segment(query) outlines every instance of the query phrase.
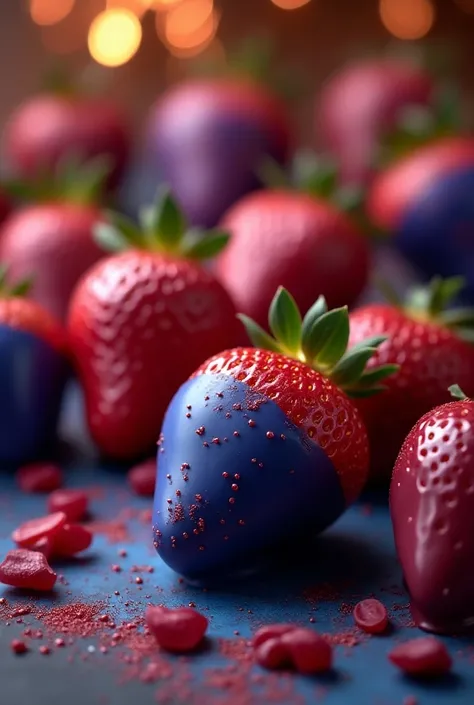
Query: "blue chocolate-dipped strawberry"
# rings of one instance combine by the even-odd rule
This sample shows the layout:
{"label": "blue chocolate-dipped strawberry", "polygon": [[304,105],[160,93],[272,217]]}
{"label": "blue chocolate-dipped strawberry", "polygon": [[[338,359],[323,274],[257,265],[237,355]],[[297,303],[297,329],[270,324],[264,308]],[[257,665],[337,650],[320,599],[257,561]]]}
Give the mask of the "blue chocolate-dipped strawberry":
{"label": "blue chocolate-dipped strawberry", "polygon": [[24,281],[9,289],[6,280],[6,268],[0,268],[0,463],[5,464],[17,464],[33,459],[45,451],[54,438],[64,387],[68,372],[65,336],[59,324],[40,305],[25,297],[28,286]]}
{"label": "blue chocolate-dipped strawberry", "polygon": [[194,580],[248,568],[264,550],[319,532],[333,523],[362,490],[368,472],[369,452],[366,429],[349,395],[367,396],[381,389],[380,382],[394,370],[393,364],[365,373],[365,365],[384,338],[378,336],[347,352],[349,329],[347,307],[328,311],[324,297],[320,297],[302,320],[295,302],[286,290],[280,287],[270,307],[269,322],[274,339],[246,316],[241,317],[256,348],[238,348],[222,352],[205,362],[178,391],[167,410],[159,442],[157,485],[155,495],[153,535],[158,554],[176,571]]}
{"label": "blue chocolate-dipped strawberry", "polygon": [[392,233],[397,247],[411,262],[429,277],[439,275],[446,277],[461,275],[465,278],[467,299],[474,300],[474,206],[474,139],[462,137],[447,137],[426,145],[410,153],[381,172],[372,184],[367,203],[369,216],[377,226]]}
{"label": "blue chocolate-dipped strawberry", "polygon": [[288,157],[290,141],[290,128],[285,108],[266,88],[248,80],[227,79],[196,79],[186,81],[170,89],[153,106],[148,122],[149,168],[168,182],[192,225],[214,226],[226,210],[240,197],[259,186],[256,174],[264,155],[269,155],[282,164]]}

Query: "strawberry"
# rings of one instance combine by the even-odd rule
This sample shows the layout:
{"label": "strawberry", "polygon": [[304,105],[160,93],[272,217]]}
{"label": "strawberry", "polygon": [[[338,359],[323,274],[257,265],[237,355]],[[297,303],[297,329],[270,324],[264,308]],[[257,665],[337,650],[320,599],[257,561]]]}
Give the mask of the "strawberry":
{"label": "strawberry", "polygon": [[44,451],[54,439],[61,401],[68,370],[65,335],[58,323],[37,304],[25,297],[28,287],[27,282],[21,282],[9,289],[6,279],[7,268],[3,266],[0,270],[0,397],[2,401],[0,408],[0,462],[18,465],[34,459]]}
{"label": "strawberry", "polygon": [[474,210],[472,196],[474,185],[474,139],[466,137],[445,137],[418,148],[387,167],[375,178],[367,197],[367,212],[375,225],[390,232],[397,247],[412,263],[428,276],[440,275],[445,277],[461,275],[466,279],[465,296],[472,300],[474,296],[474,271],[471,265],[473,250],[470,234],[474,225]]}
{"label": "strawberry", "polygon": [[351,327],[350,344],[358,344],[368,336],[383,335],[388,337],[368,364],[368,369],[377,364],[399,364],[399,370],[387,380],[385,391],[376,397],[358,400],[358,406],[367,427],[371,446],[371,473],[373,479],[388,481],[398,452],[407,433],[420,416],[444,400],[446,387],[456,378],[468,390],[474,391],[474,350],[468,340],[473,336],[468,327],[473,323],[473,312],[469,309],[445,310],[451,299],[457,295],[463,284],[459,278],[444,280],[434,279],[428,287],[414,288],[408,297],[405,306],[396,299],[393,304],[377,304],[364,306],[352,312],[350,316]]}
{"label": "strawberry", "polygon": [[277,286],[281,285],[291,290],[299,307],[303,310],[308,309],[319,291],[325,296],[330,307],[354,303],[367,283],[369,264],[369,242],[352,222],[346,214],[325,200],[289,190],[263,190],[247,196],[232,207],[222,220],[222,226],[233,234],[230,244],[218,259],[216,272],[233,297],[238,309],[265,326],[268,304]]}
{"label": "strawberry", "polygon": [[396,462],[390,492],[390,507],[397,550],[411,599],[411,609],[417,625],[424,629],[437,632],[454,633],[472,627],[474,610],[474,577],[468,568],[474,558],[474,473],[472,463],[474,448],[474,402],[466,397],[456,384],[449,388],[456,400],[431,409],[417,422],[409,433]]}
{"label": "strawberry", "polygon": [[28,99],[17,107],[6,126],[3,137],[6,155],[11,169],[15,176],[27,182],[41,174],[53,171],[61,161],[72,156],[85,161],[98,157],[106,157],[110,167],[108,178],[109,185],[113,186],[117,184],[123,174],[127,162],[130,145],[130,137],[129,130],[123,117],[117,108],[106,99],[76,94],[68,88],[67,92],[46,92]]}
{"label": "strawberry", "polygon": [[151,110],[148,122],[148,137],[151,171],[157,171],[168,182],[192,223],[207,226],[214,226],[226,210],[240,197],[259,186],[256,171],[263,155],[268,154],[280,162],[284,162],[288,156],[290,141],[290,125],[284,106],[262,86],[249,81],[228,78],[189,80],[171,88],[161,96]]}
{"label": "strawberry", "polygon": [[105,175],[104,166],[100,159],[79,168],[71,162],[61,164],[54,176],[45,177],[36,184],[17,183],[9,186],[17,193],[36,202],[24,206],[12,213],[0,229],[0,259],[8,263],[11,276],[15,278],[35,277],[30,296],[61,321],[65,319],[71,293],[79,277],[104,254],[94,241],[92,231],[94,225],[101,215],[94,203]]}
{"label": "strawberry", "polygon": [[196,230],[187,232],[183,217],[168,193],[164,191],[153,208],[142,211],[140,228],[123,216],[109,214],[110,223],[97,224],[96,231],[98,239],[115,253],[96,264],[80,281],[73,296],[68,321],[71,342],[85,394],[88,424],[93,438],[102,452],[113,457],[127,459],[147,453],[156,443],[163,414],[175,390],[203,358],[224,347],[234,344],[238,331],[233,303],[227,293],[210,272],[201,266],[199,260],[208,258],[225,246],[229,235],[213,230],[206,234]]}
{"label": "strawberry", "polygon": [[316,108],[316,119],[319,137],[323,144],[337,159],[340,165],[342,179],[347,182],[365,183],[374,175],[374,159],[380,139],[384,133],[397,123],[405,109],[414,105],[425,106],[430,103],[433,91],[432,81],[425,71],[409,63],[392,58],[352,62],[329,79],[318,97]]}
{"label": "strawberry", "polygon": [[367,436],[361,417],[348,395],[374,394],[380,381],[393,370],[391,366],[364,373],[365,364],[383,338],[373,339],[346,354],[349,331],[348,307],[328,311],[324,297],[320,297],[302,320],[295,301],[286,290],[280,287],[271,304],[269,320],[274,339],[248,317],[240,316],[257,348],[236,348],[222,352],[203,363],[178,391],[167,410],[159,443],[157,481],[154,510],[154,537],[156,549],[167,564],[190,579],[250,568],[266,551],[291,541],[297,542],[329,526],[360,493],[368,473],[369,451]]}

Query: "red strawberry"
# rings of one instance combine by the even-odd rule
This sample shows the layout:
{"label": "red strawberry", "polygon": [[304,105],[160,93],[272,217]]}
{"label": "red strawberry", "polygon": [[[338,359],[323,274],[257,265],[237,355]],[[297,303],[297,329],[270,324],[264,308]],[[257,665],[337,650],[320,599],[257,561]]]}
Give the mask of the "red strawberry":
{"label": "red strawberry", "polygon": [[99,156],[106,157],[110,164],[109,182],[112,186],[118,182],[124,170],[128,157],[130,137],[128,127],[118,109],[107,100],[70,94],[54,93],[44,93],[29,99],[19,106],[12,115],[7,125],[3,136],[7,158],[15,175],[21,179],[28,180],[36,177],[40,174],[54,170],[58,163],[65,158],[72,156],[85,161]]}
{"label": "red strawberry", "polygon": [[373,175],[374,159],[380,139],[399,119],[403,110],[414,105],[425,106],[430,103],[433,91],[432,81],[425,71],[408,63],[393,59],[353,62],[330,78],[319,95],[316,110],[318,129],[323,143],[339,161],[343,180],[351,182],[364,183]]}
{"label": "red strawberry", "polygon": [[100,215],[93,203],[104,176],[103,163],[92,162],[78,170],[70,169],[72,165],[64,164],[55,176],[43,179],[36,185],[19,185],[21,192],[39,202],[19,208],[5,222],[0,230],[0,258],[8,264],[13,278],[33,278],[31,296],[60,320],[65,319],[71,293],[80,276],[104,254],[94,241],[92,230]]}
{"label": "red strawberry", "polygon": [[453,633],[472,627],[474,612],[474,574],[468,569],[474,559],[474,474],[472,462],[474,450],[474,402],[464,396],[458,386],[454,385],[449,389],[458,400],[437,407],[424,415],[415,425],[408,435],[396,462],[390,492],[390,506],[397,550],[411,599],[411,609],[418,626],[431,631]]}
{"label": "red strawberry", "polygon": [[367,477],[369,458],[367,434],[356,407],[348,395],[372,395],[374,385],[393,370],[382,368],[366,376],[364,366],[383,338],[373,339],[346,354],[350,323],[346,307],[328,312],[324,297],[320,297],[302,320],[295,301],[286,290],[280,287],[270,306],[269,320],[274,339],[248,317],[240,315],[254,343],[261,348],[238,348],[224,351],[206,361],[176,393],[166,413],[160,441],[154,511],[154,541],[160,555],[172,568],[189,577],[201,578],[252,567],[253,562],[261,563],[261,552],[305,539],[330,525],[359,494]]}
{"label": "red strawberry", "polygon": [[462,287],[462,282],[457,278],[446,280],[434,279],[428,288],[414,289],[405,306],[376,304],[365,306],[350,313],[351,329],[350,344],[356,344],[369,336],[384,335],[388,337],[368,365],[369,369],[376,364],[397,364],[401,367],[386,383],[386,390],[372,399],[360,400],[358,405],[366,424],[371,445],[371,474],[374,479],[389,480],[395,459],[407,433],[420,416],[444,400],[446,389],[453,380],[459,380],[466,390],[474,392],[474,349],[463,337],[469,337],[469,332],[464,326],[472,324],[473,313],[470,309],[445,310],[446,306]]}
{"label": "red strawberry", "polygon": [[223,220],[223,227],[232,233],[231,242],[217,262],[217,273],[233,297],[238,309],[257,321],[261,325],[265,325],[268,307],[274,291],[281,285],[291,290],[299,307],[307,311],[317,294],[323,293],[330,307],[352,304],[362,292],[367,281],[369,262],[369,243],[345,214],[327,202],[302,193],[283,190],[265,190],[247,196],[230,209]]}
{"label": "red strawberry", "polygon": [[93,438],[102,452],[120,458],[130,458],[147,452],[156,443],[163,414],[175,390],[206,356],[235,342],[238,330],[234,306],[226,291],[198,261],[212,256],[226,244],[228,236],[220,231],[210,231],[205,238],[201,231],[185,231],[185,223],[173,200],[166,192],[153,208],[142,213],[140,229],[123,216],[110,215],[112,225],[97,225],[97,235],[110,249],[124,250],[101,261],[83,277],[74,294],[69,315],[69,331],[79,373],[85,392],[88,422]]}

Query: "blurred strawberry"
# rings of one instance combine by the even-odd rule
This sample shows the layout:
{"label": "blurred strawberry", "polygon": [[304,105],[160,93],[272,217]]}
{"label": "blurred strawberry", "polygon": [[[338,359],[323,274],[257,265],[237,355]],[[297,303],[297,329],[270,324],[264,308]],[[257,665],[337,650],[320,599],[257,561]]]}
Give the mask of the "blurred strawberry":
{"label": "blurred strawberry", "polygon": [[186,231],[186,222],[166,191],[153,207],[142,212],[140,228],[123,216],[109,214],[110,223],[97,224],[97,239],[116,253],[96,264],[80,281],[72,299],[68,322],[71,343],[85,395],[88,424],[93,438],[102,453],[119,458],[131,458],[149,452],[157,442],[163,414],[176,389],[205,357],[235,344],[239,328],[232,301],[222,285],[198,262],[216,255],[227,243],[228,235],[220,231]]}
{"label": "blurred strawberry", "polygon": [[381,137],[397,123],[404,109],[414,106],[428,106],[432,100],[433,84],[429,75],[422,69],[405,61],[393,58],[352,62],[328,80],[319,95],[316,107],[317,128],[324,147],[334,155],[339,162],[343,181],[355,183],[366,183],[374,173],[374,160],[377,154]]}
{"label": "blurred strawberry", "polygon": [[84,161],[100,156],[106,157],[110,167],[107,184],[112,187],[118,183],[125,169],[130,148],[130,133],[126,122],[117,107],[108,100],[101,97],[82,94],[71,85],[66,85],[69,79],[59,76],[59,85],[55,85],[53,90],[29,98],[16,109],[7,123],[3,137],[5,152],[11,170],[15,177],[24,180],[35,179],[38,175],[53,171],[59,162],[71,157]]}
{"label": "blurred strawberry", "polygon": [[466,281],[465,295],[472,301],[474,297],[474,242],[472,236],[474,225],[474,139],[467,137],[446,137],[429,143],[411,152],[383,170],[374,180],[367,199],[367,212],[376,226],[391,233],[394,243],[405,256],[428,277],[436,275],[448,276],[463,275]]}
{"label": "blurred strawberry", "polygon": [[290,147],[290,128],[285,109],[278,99],[261,85],[238,78],[189,80],[170,89],[158,99],[151,111],[148,122],[149,168],[155,172],[158,168],[161,176],[171,187],[192,224],[213,226],[227,209],[240,197],[260,186],[256,172],[263,156],[268,154],[282,164],[287,159]]}
{"label": "blurred strawberry", "polygon": [[100,216],[95,203],[105,177],[103,160],[99,158],[79,168],[72,163],[59,164],[54,177],[44,177],[36,184],[28,183],[9,184],[13,191],[36,202],[22,207],[10,215],[0,229],[0,258],[8,264],[10,273],[14,279],[31,278],[33,282],[30,297],[39,303],[61,321],[65,319],[71,293],[78,279],[104,252],[94,241],[92,233],[93,226]]}
{"label": "blurred strawberry", "polygon": [[294,166],[294,181],[303,192],[294,190],[276,164],[264,163],[266,181],[280,182],[281,187],[258,191],[245,197],[234,205],[224,216],[221,226],[233,234],[229,245],[217,261],[216,272],[233,297],[238,309],[262,325],[266,325],[268,307],[274,292],[280,285],[291,290],[298,306],[305,311],[318,294],[324,295],[330,307],[352,305],[361,294],[367,282],[370,256],[369,239],[361,232],[354,219],[344,212],[340,204],[349,195],[337,190],[337,175],[332,164],[317,163],[313,155],[300,154]]}
{"label": "blurred strawberry", "polygon": [[20,464],[38,457],[54,439],[64,386],[67,378],[68,369],[65,334],[57,322],[36,303],[24,297],[28,290],[28,283],[23,281],[9,288],[6,280],[7,268],[2,266],[0,270],[0,397],[2,402],[0,406],[0,462]]}
{"label": "blurred strawberry", "polygon": [[434,279],[428,287],[416,287],[410,294],[405,305],[396,299],[393,304],[369,304],[350,313],[350,345],[358,344],[367,337],[384,335],[388,337],[368,364],[369,371],[376,364],[399,364],[399,370],[384,382],[386,389],[375,398],[356,400],[367,428],[371,450],[371,474],[373,479],[388,481],[396,458],[405,437],[417,420],[425,413],[445,400],[447,387],[457,379],[469,393],[474,394],[474,348],[470,343],[474,338],[473,331],[474,313],[472,309],[448,309],[462,286],[460,277],[446,280]]}

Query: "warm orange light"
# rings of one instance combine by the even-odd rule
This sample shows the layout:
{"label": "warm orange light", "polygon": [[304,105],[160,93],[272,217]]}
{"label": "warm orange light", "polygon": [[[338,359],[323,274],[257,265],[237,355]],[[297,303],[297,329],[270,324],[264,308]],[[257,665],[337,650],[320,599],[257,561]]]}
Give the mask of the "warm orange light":
{"label": "warm orange light", "polygon": [[62,21],[70,13],[74,6],[76,0],[30,0],[30,14],[32,19],[36,24],[44,26],[54,25],[55,24]]}
{"label": "warm orange light", "polygon": [[180,4],[182,0],[151,0],[150,7],[158,12],[166,12],[176,5]]}
{"label": "warm orange light", "polygon": [[200,54],[210,46],[214,39],[218,29],[220,20],[220,14],[213,10],[204,22],[195,30],[187,34],[173,33],[168,25],[164,26],[157,20],[157,29],[168,49],[173,56],[180,58],[189,58]]}
{"label": "warm orange light", "polygon": [[122,65],[128,62],[136,53],[140,45],[142,37],[142,27],[136,16],[129,10],[116,8],[103,11],[94,19],[90,27],[88,37],[88,45],[91,56],[100,64],[111,67]]}
{"label": "warm orange light", "polygon": [[299,8],[309,3],[310,0],[270,0],[278,7],[287,10],[291,10]]}
{"label": "warm orange light", "polygon": [[107,5],[107,9],[125,9],[130,11],[138,17],[142,17],[145,13],[152,5],[152,0],[107,0],[106,7]]}
{"label": "warm orange light", "polygon": [[[190,36],[201,33],[202,28],[206,26],[205,37],[209,35],[212,28],[213,0],[184,0],[168,12],[164,19],[163,27],[165,37],[169,44],[179,47],[185,47],[190,46],[188,39]],[[193,46],[200,42],[192,41]]]}
{"label": "warm orange light", "polygon": [[435,17],[435,10],[431,0],[379,0],[379,12],[381,20],[387,30],[398,39],[413,40],[422,38],[429,32],[433,24]]}
{"label": "warm orange light", "polygon": [[474,13],[474,0],[455,0],[455,2],[459,7],[461,10],[467,13]]}

